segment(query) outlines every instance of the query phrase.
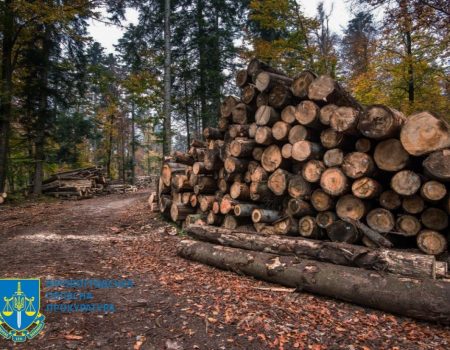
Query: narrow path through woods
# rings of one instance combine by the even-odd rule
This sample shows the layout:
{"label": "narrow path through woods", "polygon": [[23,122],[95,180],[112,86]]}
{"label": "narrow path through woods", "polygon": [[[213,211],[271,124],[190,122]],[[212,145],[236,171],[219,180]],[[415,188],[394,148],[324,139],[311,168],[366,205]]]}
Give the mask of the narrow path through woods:
{"label": "narrow path through woods", "polygon": [[[148,192],[129,195],[116,195],[96,198],[83,201],[28,204],[13,208],[0,208],[0,259],[3,278],[42,278],[41,309],[46,317],[46,326],[38,338],[15,346],[1,338],[0,348],[30,349],[295,349],[448,349],[450,345],[450,328],[416,321],[304,293],[294,292],[246,277],[218,270],[176,257],[176,244],[182,238],[172,235],[174,228],[149,211],[146,202]],[[52,313],[43,311],[48,301],[44,297],[45,292],[55,290],[45,287],[45,279],[93,279],[132,279],[136,287],[128,289],[91,290],[95,296],[91,302],[116,304],[116,313]]]}

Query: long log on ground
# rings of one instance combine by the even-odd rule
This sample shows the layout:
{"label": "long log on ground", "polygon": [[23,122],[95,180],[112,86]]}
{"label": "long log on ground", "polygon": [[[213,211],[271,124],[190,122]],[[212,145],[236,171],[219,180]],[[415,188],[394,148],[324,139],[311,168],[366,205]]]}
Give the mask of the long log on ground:
{"label": "long log on ground", "polygon": [[450,127],[447,122],[434,116],[428,112],[419,112],[408,117],[406,122],[402,128],[400,135],[401,142],[406,151],[412,155],[419,156],[450,147]]}
{"label": "long log on ground", "polygon": [[178,252],[182,257],[222,269],[243,273],[265,281],[281,284],[288,287],[294,287],[309,292],[323,295],[386,311],[422,319],[450,323],[450,283],[441,281],[434,282],[403,278],[389,274],[382,275],[356,268],[347,267],[301,259],[294,257],[278,256],[269,254],[213,245],[208,243],[185,240],[179,243]]}
{"label": "long log on ground", "polygon": [[446,277],[446,263],[442,269],[437,264],[435,257],[411,252],[382,248],[372,249],[366,247],[342,243],[306,239],[297,237],[267,236],[245,232],[214,227],[208,227],[195,225],[186,228],[186,232],[191,236],[199,240],[250,250],[285,255],[296,255],[300,257],[305,257],[320,261],[333,263],[338,265],[358,267],[370,270],[377,270],[412,277],[427,278]]}

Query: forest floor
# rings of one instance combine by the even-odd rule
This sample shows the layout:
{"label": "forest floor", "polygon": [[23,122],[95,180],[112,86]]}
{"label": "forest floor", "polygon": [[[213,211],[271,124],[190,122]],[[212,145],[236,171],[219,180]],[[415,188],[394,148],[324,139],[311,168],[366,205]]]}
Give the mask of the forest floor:
{"label": "forest floor", "polygon": [[[136,350],[233,349],[450,349],[450,328],[435,324],[420,322],[306,293],[300,293],[182,259],[176,255],[176,246],[181,237],[174,228],[155,214],[148,213],[147,192],[125,195],[113,195],[80,201],[28,203],[13,207],[0,207],[0,259],[3,278],[41,278],[41,311],[46,317],[45,329],[35,339],[13,346],[12,341],[0,340],[0,349],[132,349]],[[132,279],[136,286],[125,289],[90,289],[94,297],[90,302],[115,304],[116,311],[112,313],[68,313],[46,312],[46,305],[51,302],[43,296],[54,289],[45,285],[45,281],[56,279]]]}

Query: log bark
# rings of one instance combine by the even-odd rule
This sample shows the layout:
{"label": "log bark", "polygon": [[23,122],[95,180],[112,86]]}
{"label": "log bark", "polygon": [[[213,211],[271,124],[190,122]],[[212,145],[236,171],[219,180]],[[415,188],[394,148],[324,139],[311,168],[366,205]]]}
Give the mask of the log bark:
{"label": "log bark", "polygon": [[234,213],[236,216],[240,216],[251,217],[253,210],[259,208],[259,206],[255,204],[245,203],[239,203],[234,206]]}
{"label": "log bark", "polygon": [[446,149],[438,151],[432,153],[424,160],[423,165],[426,174],[437,180],[446,182],[450,182],[450,149]]}
{"label": "log bark", "polygon": [[429,229],[439,231],[446,229],[448,226],[448,217],[447,213],[443,210],[438,208],[427,208],[422,212],[421,217],[421,221],[424,226]]}
{"label": "log bark", "polygon": [[256,104],[256,105],[258,108],[264,105],[268,105],[269,103],[269,93],[265,92],[261,92],[257,95]]}
{"label": "log bark", "polygon": [[450,127],[448,123],[443,120],[436,117],[432,114],[428,112],[419,112],[408,117],[406,122],[402,128],[400,135],[400,139],[403,146],[408,153],[415,156],[425,155],[429,153],[450,147]]}
{"label": "log bark", "polygon": [[332,197],[326,193],[321,189],[317,189],[311,194],[311,198],[310,200],[312,205],[316,210],[321,212],[324,211],[328,211],[334,208],[335,203]]}
{"label": "log bark", "polygon": [[323,154],[323,149],[320,144],[308,141],[299,141],[294,143],[292,149],[292,158],[299,161],[305,161],[311,159],[320,159]]}
{"label": "log bark", "polygon": [[241,88],[245,87],[248,84],[252,82],[252,78],[250,74],[249,75],[247,69],[242,69],[237,71],[236,77],[235,81],[237,86]]}
{"label": "log bark", "polygon": [[323,162],[326,166],[327,167],[337,167],[342,165],[344,161],[344,153],[341,149],[337,148],[333,148],[335,149],[330,149],[325,152],[323,156]]}
{"label": "log bark", "polygon": [[275,108],[280,109],[281,109],[290,104],[293,98],[292,92],[290,90],[287,86],[279,84],[276,84],[271,90],[269,94],[269,105]]}
{"label": "log bark", "polygon": [[238,140],[233,140],[230,145],[230,154],[234,157],[248,157],[252,156],[253,152],[253,150],[256,144],[254,140],[248,139],[236,139]]}
{"label": "log bark", "polygon": [[256,101],[258,93],[258,92],[254,85],[252,84],[248,85],[243,88],[241,94],[241,98],[242,102],[248,105],[256,106]]}
{"label": "log bark", "polygon": [[256,130],[255,136],[255,140],[257,144],[264,145],[271,145],[274,141],[271,128],[266,126],[258,126]]}
{"label": "log bark", "polygon": [[281,169],[277,169],[276,171],[271,174],[268,180],[268,186],[272,192],[276,195],[280,196],[285,194],[288,187],[288,185],[291,179],[294,175],[285,170]]}
{"label": "log bark", "polygon": [[339,196],[344,194],[348,190],[349,186],[348,178],[346,176],[339,168],[330,168],[325,170],[321,176],[320,185],[325,192],[330,195],[335,196]]}
{"label": "log bark", "polygon": [[409,237],[416,236],[420,231],[422,227],[419,220],[415,217],[411,215],[401,215],[397,218],[395,227],[396,231],[395,234],[403,235],[404,236]]}
{"label": "log bark", "polygon": [[305,180],[302,175],[294,175],[289,179],[288,190],[289,194],[292,198],[301,199],[309,199],[311,195],[312,191],[312,187],[311,184],[306,181]]}
{"label": "log bark", "polygon": [[229,130],[228,128],[230,138],[234,139],[238,137],[242,137],[246,138],[249,137],[249,130],[250,126],[249,125],[245,125],[233,124],[229,126]]}
{"label": "log bark", "polygon": [[298,227],[298,231],[300,235],[301,236],[307,238],[317,239],[321,237],[322,236],[322,232],[320,227],[318,226],[315,218],[311,216],[304,216],[299,220]]}
{"label": "log bark", "polygon": [[368,154],[359,152],[353,152],[348,154],[344,158],[344,160],[342,165],[342,169],[346,176],[351,177],[349,178],[355,179],[360,178],[365,176],[369,176],[375,171],[375,166],[372,158]]}
{"label": "log bark", "polygon": [[254,209],[251,217],[253,222],[256,223],[272,223],[278,220],[282,217],[280,212],[275,210],[263,209]]}
{"label": "log bark", "polygon": [[367,225],[375,231],[383,233],[387,233],[393,230],[395,226],[395,220],[394,216],[391,212],[386,209],[382,208],[377,208],[372,210],[367,214],[366,219]]}
{"label": "log bark", "polygon": [[443,275],[436,275],[436,260],[433,256],[383,248],[375,249],[370,249],[366,247],[341,243],[322,241],[318,241],[296,237],[267,236],[246,232],[226,230],[222,228],[199,226],[190,226],[185,229],[189,235],[197,239],[204,241],[247,250],[271,253],[283,255],[296,255],[300,257],[307,257],[318,261],[329,262],[337,265],[350,266],[400,275],[421,278],[430,278],[443,277]]}
{"label": "log bark", "polygon": [[372,242],[376,243],[378,246],[383,247],[392,248],[393,246],[392,242],[391,242],[386,238],[376,231],[367,226],[360,221],[356,220],[348,219],[348,221],[354,225]]}
{"label": "log bark", "polygon": [[173,152],[172,156],[175,162],[187,165],[193,165],[195,161],[194,158],[187,154],[179,151],[174,151],[176,152]]}
{"label": "log bark", "polygon": [[312,101],[307,100],[301,102],[296,108],[296,119],[298,123],[304,126],[312,128],[321,128],[320,118],[319,120],[320,112],[320,108]]}
{"label": "log bark", "polygon": [[357,109],[350,107],[338,107],[333,113],[330,119],[330,126],[336,131],[351,135],[358,135],[357,126],[359,118],[360,113]]}
{"label": "log bark", "polygon": [[221,116],[225,118],[229,118],[231,117],[233,108],[239,103],[239,99],[237,97],[233,96],[227,96],[222,102],[220,107],[221,115]]}
{"label": "log bark", "polygon": [[249,161],[248,159],[244,159],[233,157],[228,157],[225,162],[224,165],[225,170],[229,173],[233,173],[237,172],[238,173],[242,173],[246,171],[248,167]]}
{"label": "log bark", "polygon": [[267,184],[267,182],[252,182],[250,186],[250,197],[252,201],[269,201],[269,200],[273,199],[273,194],[269,188]]}
{"label": "log bark", "polygon": [[395,210],[399,208],[402,204],[402,200],[400,196],[395,192],[391,190],[388,190],[381,193],[379,198],[379,202],[381,206],[389,210]]}
{"label": "log bark", "polygon": [[268,172],[272,172],[282,166],[283,161],[283,157],[282,157],[280,148],[276,145],[271,145],[265,149],[262,156],[261,163],[262,167]]}
{"label": "log bark", "polygon": [[280,115],[273,107],[269,106],[262,106],[257,109],[255,116],[255,121],[258,126],[272,126],[276,122],[280,120]]}
{"label": "log bark", "polygon": [[169,186],[171,185],[171,181],[172,175],[184,173],[187,166],[183,164],[175,163],[165,163],[162,168],[161,173],[161,175],[162,181],[165,186]]}
{"label": "log bark", "polygon": [[314,211],[310,204],[306,201],[300,199],[292,198],[288,200],[287,209],[288,214],[294,217],[299,218],[300,218],[306,215],[311,215],[315,212]]}
{"label": "log bark", "polygon": [[280,70],[274,68],[264,62],[259,60],[255,58],[251,59],[247,67],[247,71],[250,76],[253,77],[260,71],[265,71],[275,73],[281,75],[285,75],[283,74],[285,73]]}
{"label": "log bark", "polygon": [[251,221],[246,217],[237,217],[233,215],[226,215],[223,220],[222,225],[225,229],[229,229],[232,230],[236,229],[241,226],[246,226],[251,224]]}
{"label": "log bark", "polygon": [[230,195],[233,199],[244,200],[249,200],[250,198],[250,192],[249,187],[247,184],[240,182],[234,182],[230,188]]}
{"label": "log bark", "polygon": [[400,141],[396,139],[389,139],[379,143],[375,148],[374,157],[375,162],[378,167],[379,168],[386,171],[399,171],[403,169],[408,165],[409,159],[409,155],[403,147]]}
{"label": "log bark", "polygon": [[201,211],[204,212],[208,212],[211,210],[216,197],[215,196],[207,195],[201,195],[199,198],[199,206]]}
{"label": "log bark", "polygon": [[420,192],[421,196],[426,200],[432,202],[436,202],[441,200],[446,196],[447,192],[445,185],[439,182],[435,181],[426,181],[422,186]]}
{"label": "log bark", "polygon": [[366,137],[373,139],[382,139],[394,137],[398,135],[402,126],[406,122],[406,117],[400,112],[392,108],[382,105],[372,105],[367,107],[365,111],[361,116],[358,125],[359,131]]}
{"label": "log bark", "polygon": [[368,177],[364,177],[358,179],[353,182],[352,187],[352,192],[355,197],[362,199],[372,199],[376,197],[381,193],[382,189],[381,184],[374,179]]}
{"label": "log bark", "polygon": [[277,121],[272,127],[272,134],[275,140],[280,141],[287,141],[288,139],[289,133],[291,129],[291,125],[283,121]]}
{"label": "log bark", "polygon": [[204,127],[203,134],[204,138],[208,140],[214,140],[223,139],[224,135],[224,133],[218,129],[217,128],[207,127],[205,129]]}
{"label": "log bark", "polygon": [[417,244],[420,250],[427,254],[432,255],[438,255],[444,252],[447,247],[447,243],[446,239],[443,235],[438,232],[431,230],[422,230],[417,236]]}
{"label": "log bark", "polygon": [[243,103],[239,103],[233,108],[232,113],[232,117],[233,123],[242,125],[244,124],[248,124],[254,120],[255,110],[248,105],[247,105]]}
{"label": "log bark", "polygon": [[287,216],[275,222],[273,226],[274,226],[275,232],[280,235],[298,235],[298,220],[290,216]]}
{"label": "log bark", "polygon": [[294,96],[304,99],[308,98],[308,89],[310,84],[317,78],[316,74],[310,71],[304,71],[295,77],[293,81],[291,86],[291,90]]}
{"label": "log bark", "polygon": [[418,192],[420,188],[421,184],[421,180],[419,176],[412,171],[408,170],[402,170],[394,175],[391,180],[391,188],[397,193],[404,196],[411,196]]}
{"label": "log bark", "polygon": [[319,160],[308,160],[310,161],[306,162],[302,168],[302,175],[305,180],[311,183],[315,183],[319,182],[322,174],[326,169],[325,163]]}
{"label": "log bark", "polygon": [[339,107],[333,104],[328,104],[326,105],[320,109],[320,113],[319,117],[320,121],[323,125],[328,126],[330,125],[330,121],[331,117],[334,112],[334,111]]}
{"label": "log bark", "polygon": [[345,195],[340,197],[336,204],[336,215],[343,220],[351,219],[357,221],[362,219],[366,213],[367,209],[365,203],[360,199],[352,195]]}
{"label": "log bark", "polygon": [[255,86],[260,92],[269,91],[277,85],[283,85],[289,87],[292,83],[292,79],[283,75],[277,74],[266,71],[262,71],[256,74]]}
{"label": "log bark", "polygon": [[191,207],[190,205],[181,204],[177,203],[172,203],[171,207],[170,212],[171,219],[175,222],[185,220],[188,215],[193,214],[195,213],[196,209]]}

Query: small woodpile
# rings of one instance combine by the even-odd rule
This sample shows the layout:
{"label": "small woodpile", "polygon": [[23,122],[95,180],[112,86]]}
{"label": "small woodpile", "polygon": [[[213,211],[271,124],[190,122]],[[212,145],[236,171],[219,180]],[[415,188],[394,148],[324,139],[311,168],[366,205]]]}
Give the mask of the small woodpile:
{"label": "small woodpile", "polygon": [[[246,69],[237,72],[236,83],[241,89],[241,97],[227,96],[222,103],[218,128],[204,128],[204,141],[194,140],[187,154],[177,152],[163,165],[159,185],[159,206],[161,212],[180,224],[208,224],[246,233],[230,243],[218,238],[213,228],[204,227],[210,234],[202,234],[201,239],[234,247],[242,248],[279,254],[286,253],[286,242],[280,242],[276,235],[295,236],[294,241],[324,241],[310,254],[296,254],[306,258],[344,265],[343,261],[352,261],[351,268],[360,267],[417,277],[435,278],[447,276],[447,263],[436,259],[447,254],[448,215],[450,211],[449,183],[450,179],[450,126],[430,112],[418,112],[406,118],[401,112],[384,105],[362,106],[332,78],[304,71],[293,79],[254,58]],[[198,257],[195,253],[215,250],[190,243],[181,247],[181,254],[223,268],[235,268],[224,252],[219,263],[211,257]],[[397,262],[401,268],[386,267],[379,255],[366,264],[358,263],[367,254],[381,254],[386,258],[398,251]],[[324,258],[321,254],[325,243],[330,245],[334,259]],[[432,268],[425,273],[419,272],[423,258]],[[432,319],[424,312],[418,312],[412,316]],[[417,249],[411,253],[393,248]],[[283,284],[283,277],[271,280]],[[346,300],[353,300],[348,296],[341,296]],[[274,247],[272,239],[278,242]]]}
{"label": "small woodpile", "polygon": [[92,195],[102,193],[104,190],[106,185],[106,181],[102,167],[91,167],[72,170],[58,173],[43,181],[42,190],[44,194],[58,198],[75,199],[83,199],[92,197]]}
{"label": "small woodpile", "polygon": [[111,181],[113,182],[109,182],[107,187],[104,192],[111,194],[115,194],[132,193],[137,192],[138,188],[134,185],[124,183],[121,181]]}

